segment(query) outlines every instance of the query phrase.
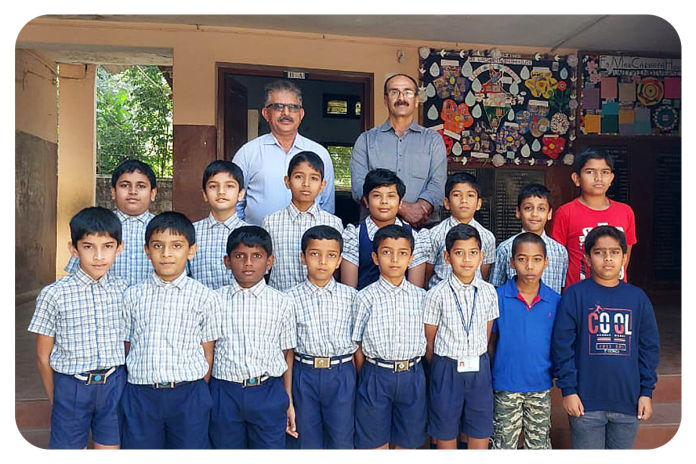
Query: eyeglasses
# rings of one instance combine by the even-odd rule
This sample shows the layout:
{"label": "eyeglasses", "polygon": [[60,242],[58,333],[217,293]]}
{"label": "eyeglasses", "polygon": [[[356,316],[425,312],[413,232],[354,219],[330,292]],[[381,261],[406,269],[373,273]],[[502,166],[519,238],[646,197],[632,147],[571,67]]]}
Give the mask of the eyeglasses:
{"label": "eyeglasses", "polygon": [[265,108],[270,109],[277,112],[282,112],[286,107],[290,113],[294,113],[298,112],[303,106],[296,104],[273,103],[266,106]]}
{"label": "eyeglasses", "polygon": [[410,89],[398,90],[400,89],[390,89],[386,92],[390,98],[395,99],[399,97],[401,94],[405,98],[409,99],[414,98],[414,97],[416,93],[414,90]]}

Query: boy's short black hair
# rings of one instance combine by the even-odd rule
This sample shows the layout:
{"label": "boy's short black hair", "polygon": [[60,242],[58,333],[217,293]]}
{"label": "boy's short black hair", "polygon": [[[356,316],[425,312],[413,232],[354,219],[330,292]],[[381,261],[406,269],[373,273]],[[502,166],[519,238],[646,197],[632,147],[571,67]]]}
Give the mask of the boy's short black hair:
{"label": "boy's short black hair", "polygon": [[152,190],[156,188],[156,177],[153,170],[148,164],[136,159],[128,159],[119,164],[112,173],[111,182],[112,187],[116,187],[119,177],[125,173],[130,173],[138,171],[148,177],[150,184],[150,189]]}
{"label": "boy's short black hair", "polygon": [[301,247],[302,253],[305,253],[311,240],[334,240],[338,242],[339,246],[339,252],[343,252],[343,239],[341,233],[333,227],[326,225],[319,225],[309,228],[303,235],[301,241]]}
{"label": "boy's short black hair", "polygon": [[449,198],[449,194],[453,189],[456,184],[462,183],[470,185],[477,193],[477,195],[480,199],[481,195],[480,188],[478,184],[475,176],[467,172],[462,171],[458,171],[450,175],[447,180],[445,186],[445,197]]}
{"label": "boy's short black hair", "polygon": [[538,235],[534,233],[528,232],[523,232],[518,235],[513,239],[511,251],[511,256],[513,257],[516,255],[518,247],[523,243],[531,243],[539,245],[542,248],[544,256],[547,256],[547,252],[546,245],[542,238]]}
{"label": "boy's short black hair", "polygon": [[449,253],[457,240],[467,240],[473,237],[477,242],[480,250],[481,246],[481,239],[478,230],[469,224],[464,224],[460,223],[450,229],[445,238],[445,247],[448,253]]}
{"label": "boy's short black hair", "polygon": [[396,186],[397,193],[400,199],[403,199],[406,189],[404,182],[400,179],[394,171],[382,168],[370,170],[365,177],[363,188],[363,198],[368,199],[369,197],[369,193],[374,189],[378,187],[394,185]]}
{"label": "boy's short black hair", "polygon": [[265,250],[269,258],[272,254],[273,250],[271,237],[267,231],[261,227],[253,225],[240,227],[232,231],[228,238],[226,246],[226,252],[229,257],[234,249],[235,249],[241,244],[251,247],[259,246]]}
{"label": "boy's short black hair", "polygon": [[598,239],[604,236],[609,236],[617,240],[622,250],[623,254],[627,254],[627,244],[624,232],[613,226],[605,225],[594,227],[585,238],[583,248],[586,255],[590,256],[592,250]]}
{"label": "boy's short black hair", "polygon": [[375,234],[372,242],[373,248],[373,252],[377,253],[380,244],[387,238],[394,239],[405,238],[409,240],[411,253],[414,251],[415,243],[412,232],[404,227],[395,224],[391,224],[381,227]]}
{"label": "boy's short black hair", "polygon": [[590,159],[601,159],[605,160],[607,164],[613,172],[614,170],[614,161],[613,157],[603,150],[598,150],[591,148],[587,148],[577,155],[574,160],[573,166],[573,170],[577,175],[581,175],[581,170]]}
{"label": "boy's short black hair", "polygon": [[414,85],[414,89],[417,93],[418,89],[418,85],[415,79],[409,75],[401,73],[397,73],[397,74],[392,75],[387,78],[384,83],[384,95],[387,95],[387,90],[388,82],[392,79],[399,76],[405,77],[411,81]]}
{"label": "boy's short black hair", "polygon": [[71,218],[69,225],[70,227],[71,239],[73,246],[77,247],[77,242],[89,234],[104,235],[110,236],[116,240],[117,244],[121,244],[122,240],[122,224],[116,215],[111,211],[102,207],[89,207],[83,209]]}
{"label": "boy's short black hair", "polygon": [[537,183],[531,183],[523,186],[520,190],[518,196],[517,203],[518,209],[521,205],[523,200],[532,197],[536,197],[546,199],[550,208],[552,202],[550,190],[545,186],[541,184]]}
{"label": "boy's short black hair", "polygon": [[306,162],[314,169],[319,172],[322,180],[324,180],[324,164],[321,158],[315,153],[311,151],[302,151],[293,156],[289,163],[287,173],[289,179],[293,170],[296,166],[302,162]]}
{"label": "boy's short black hair", "polygon": [[202,181],[202,188],[205,192],[207,181],[216,174],[223,172],[227,173],[232,176],[234,180],[238,183],[240,190],[244,188],[244,176],[240,167],[234,163],[228,160],[215,160],[208,165],[204,171]]}
{"label": "boy's short black hair", "polygon": [[184,236],[190,247],[196,243],[194,227],[192,223],[184,214],[173,211],[167,211],[156,215],[147,225],[145,233],[145,245],[149,244],[152,233],[169,230],[171,233]]}

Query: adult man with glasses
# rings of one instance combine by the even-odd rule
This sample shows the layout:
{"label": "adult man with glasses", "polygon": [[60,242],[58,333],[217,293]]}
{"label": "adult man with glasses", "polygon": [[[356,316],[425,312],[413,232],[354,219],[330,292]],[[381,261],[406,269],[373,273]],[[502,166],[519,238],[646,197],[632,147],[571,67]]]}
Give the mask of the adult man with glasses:
{"label": "adult man with glasses", "polygon": [[288,206],[292,195],[284,182],[289,162],[294,155],[302,151],[311,151],[319,155],[324,164],[324,176],[326,186],[316,199],[321,209],[333,214],[335,209],[334,188],[334,173],[332,161],[326,149],[317,143],[300,135],[298,129],[305,112],[302,106],[302,95],[300,89],[292,82],[284,80],[270,82],[265,88],[265,101],[262,115],[269,125],[271,132],[248,142],[239,149],[232,160],[241,168],[244,174],[246,192],[245,199],[237,205],[238,216],[250,224],[261,225],[264,216]]}
{"label": "adult man with glasses", "polygon": [[418,103],[417,84],[413,78],[404,74],[396,74],[386,80],[384,86],[384,100],[389,112],[388,120],[381,125],[361,134],[355,142],[350,163],[352,195],[356,201],[360,201],[365,177],[368,171],[377,168],[385,168],[394,171],[406,186],[406,193],[398,215],[414,227],[420,227],[427,221],[434,208],[442,205],[447,172],[447,164],[445,147],[442,138],[437,132],[418,125],[415,120]]}

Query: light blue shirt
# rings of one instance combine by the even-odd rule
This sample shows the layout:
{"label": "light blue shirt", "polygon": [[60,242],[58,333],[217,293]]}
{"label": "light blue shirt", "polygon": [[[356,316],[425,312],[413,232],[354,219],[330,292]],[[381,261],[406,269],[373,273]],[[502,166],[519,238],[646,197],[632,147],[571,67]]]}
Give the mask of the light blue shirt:
{"label": "light blue shirt", "polygon": [[260,225],[266,216],[287,206],[291,199],[291,191],[285,186],[284,178],[287,174],[288,165],[293,156],[302,151],[311,151],[319,155],[324,164],[324,178],[326,186],[323,192],[318,196],[316,201],[322,210],[333,214],[335,210],[335,194],[333,165],[328,151],[317,143],[297,134],[291,151],[287,154],[275,137],[270,133],[261,136],[243,145],[234,156],[233,160],[242,170],[244,174],[246,192],[244,200],[237,205],[237,215],[249,224]]}

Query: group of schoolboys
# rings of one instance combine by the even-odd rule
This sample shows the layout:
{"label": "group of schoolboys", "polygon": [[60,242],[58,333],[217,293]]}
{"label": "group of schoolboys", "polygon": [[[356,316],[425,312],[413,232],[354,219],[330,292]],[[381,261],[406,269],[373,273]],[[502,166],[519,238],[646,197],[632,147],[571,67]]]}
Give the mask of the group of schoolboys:
{"label": "group of schoolboys", "polygon": [[148,165],[130,159],[112,173],[112,192],[116,213],[97,207],[83,209],[71,221],[70,274],[41,291],[29,330],[37,333],[38,367],[52,407],[50,447],[84,448],[91,433],[95,448],[285,448],[287,433],[294,448],[417,448],[431,435],[439,448],[456,448],[463,433],[469,448],[516,448],[522,428],[526,448],[549,448],[552,377],[561,389],[575,447],[632,447],[639,419],[649,418],[659,350],[654,314],[645,293],[621,280],[636,235],[631,208],[605,197],[614,173],[611,158],[592,152],[579,155],[572,178],[581,191],[580,197],[558,209],[551,234],[560,244],[543,232],[551,217],[551,194],[543,185],[531,184],[520,190],[516,214],[524,230],[495,247],[495,236],[472,218],[483,202],[474,176],[458,172],[448,178],[444,202],[452,216],[431,229],[416,230],[396,217],[406,187],[393,171],[378,168],[366,174],[362,200],[370,215],[358,224],[343,228],[340,219],[320,209],[314,200],[325,186],[322,160],[313,152],[300,152],[290,161],[285,182],[293,197],[287,207],[264,218],[263,227],[249,226],[236,216],[236,205],[244,196],[244,173],[230,161],[213,161],[203,173],[202,190],[211,215],[193,224],[181,213],[167,212],[154,216],[147,210],[156,193],[155,177]]}

